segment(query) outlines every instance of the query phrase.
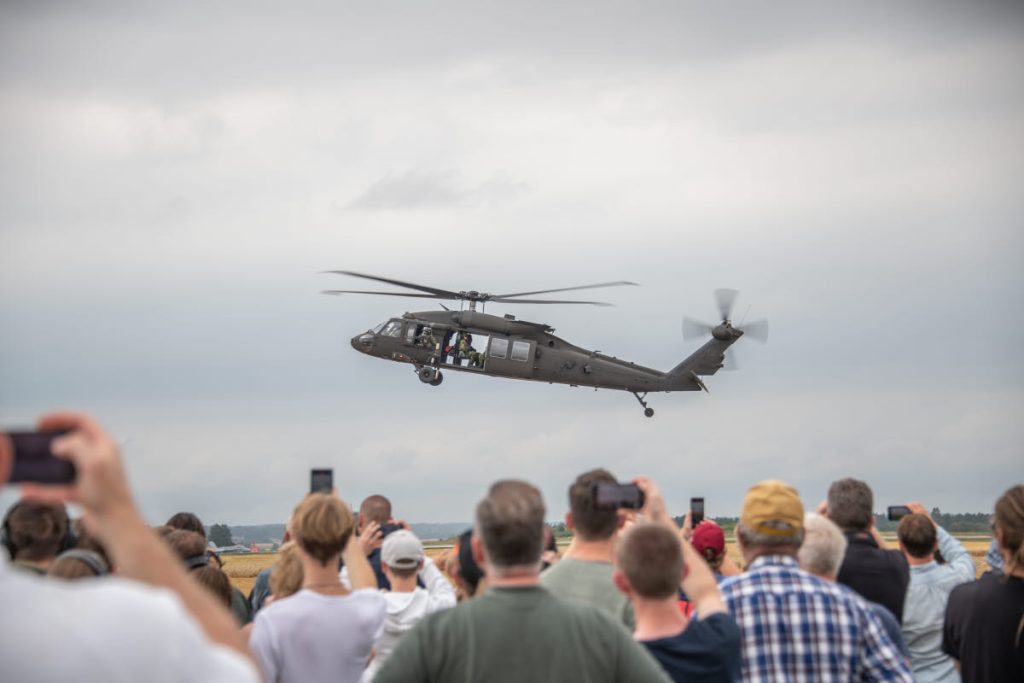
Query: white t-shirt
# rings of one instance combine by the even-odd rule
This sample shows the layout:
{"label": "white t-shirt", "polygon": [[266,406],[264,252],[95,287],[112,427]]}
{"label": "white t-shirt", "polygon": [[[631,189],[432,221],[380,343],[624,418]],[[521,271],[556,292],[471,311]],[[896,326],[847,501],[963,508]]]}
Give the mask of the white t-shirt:
{"label": "white t-shirt", "polygon": [[264,675],[268,683],[278,683],[330,681],[340,683],[359,681],[376,638],[380,635],[385,616],[385,599],[376,589],[362,589],[343,596],[324,595],[310,590],[303,590],[291,596],[274,602],[257,613],[250,639],[250,648],[263,668]]}
{"label": "white t-shirt", "polygon": [[24,683],[39,681],[115,681],[155,683],[187,681],[233,681],[258,683],[260,675],[252,663],[231,649],[210,643],[174,593],[116,577],[68,581],[38,576],[9,567],[5,557],[0,557],[0,680]]}

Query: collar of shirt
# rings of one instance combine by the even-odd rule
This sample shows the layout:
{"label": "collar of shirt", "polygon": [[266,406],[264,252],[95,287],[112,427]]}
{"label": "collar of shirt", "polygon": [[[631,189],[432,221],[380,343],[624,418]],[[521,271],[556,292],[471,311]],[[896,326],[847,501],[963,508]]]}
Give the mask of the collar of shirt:
{"label": "collar of shirt", "polygon": [[865,531],[858,531],[854,532],[843,532],[850,545],[865,545],[876,548],[879,547],[873,536]]}
{"label": "collar of shirt", "polygon": [[754,559],[747,568],[748,572],[761,567],[774,566],[780,566],[794,568],[798,568],[798,564],[796,559],[787,555],[761,555]]}

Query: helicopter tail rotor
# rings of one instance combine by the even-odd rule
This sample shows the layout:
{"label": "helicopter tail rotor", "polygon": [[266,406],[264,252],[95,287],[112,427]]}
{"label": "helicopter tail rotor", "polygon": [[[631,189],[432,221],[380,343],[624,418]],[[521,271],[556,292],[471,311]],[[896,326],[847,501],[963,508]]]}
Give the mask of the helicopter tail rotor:
{"label": "helicopter tail rotor", "polygon": [[[688,317],[682,317],[682,336],[686,341],[709,336],[724,340],[737,339],[741,336],[748,336],[752,339],[761,343],[766,343],[769,330],[768,322],[764,319],[734,326],[730,318],[739,292],[734,289],[716,289],[713,295],[722,320],[717,326]],[[735,354],[729,349],[724,354],[723,370],[734,370],[738,367]]]}

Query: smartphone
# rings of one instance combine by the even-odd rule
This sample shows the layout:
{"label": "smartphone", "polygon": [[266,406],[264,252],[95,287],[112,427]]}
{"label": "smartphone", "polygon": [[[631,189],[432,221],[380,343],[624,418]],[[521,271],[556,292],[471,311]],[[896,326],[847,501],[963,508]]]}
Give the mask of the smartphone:
{"label": "smartphone", "polygon": [[403,528],[399,524],[386,523],[380,526],[382,538],[386,537],[390,534]]}
{"label": "smartphone", "polygon": [[897,506],[889,506],[887,510],[887,516],[890,521],[898,521],[911,513],[910,509],[904,505],[899,505]]}
{"label": "smartphone", "polygon": [[692,527],[695,527],[704,520],[704,497],[695,497],[690,500],[691,522]]}
{"label": "smartphone", "polygon": [[75,480],[76,472],[74,464],[67,460],[56,457],[51,452],[51,445],[54,440],[68,431],[57,432],[7,432],[14,451],[13,467],[8,481],[12,483],[23,482],[33,482],[47,484],[69,484]]}
{"label": "smartphone", "polygon": [[644,492],[635,484],[603,483],[596,483],[593,489],[593,495],[594,507],[598,509],[617,509],[621,508],[634,509],[642,509],[644,502]]}
{"label": "smartphone", "polygon": [[331,493],[333,489],[333,469],[328,468],[324,469],[311,469],[311,478],[310,493]]}

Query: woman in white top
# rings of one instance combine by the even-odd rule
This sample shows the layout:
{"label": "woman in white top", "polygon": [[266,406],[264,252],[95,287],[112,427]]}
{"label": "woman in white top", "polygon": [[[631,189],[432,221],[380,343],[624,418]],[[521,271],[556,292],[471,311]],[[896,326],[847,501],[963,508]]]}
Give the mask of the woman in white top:
{"label": "woman in white top", "polygon": [[[357,683],[361,676],[376,638],[380,635],[385,616],[385,599],[378,591],[375,575],[353,533],[354,519],[346,504],[333,495],[320,493],[307,496],[293,512],[291,529],[303,568],[303,589],[292,596],[276,601],[257,613],[250,641],[250,648],[262,667],[267,681],[273,683],[333,681]],[[348,567],[352,591],[342,585],[338,576],[339,555]]]}

